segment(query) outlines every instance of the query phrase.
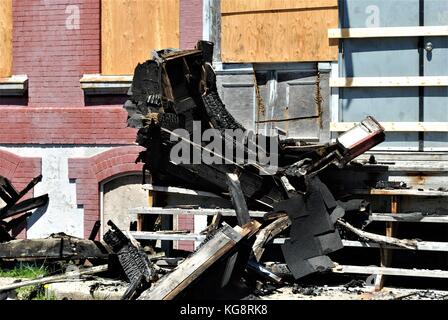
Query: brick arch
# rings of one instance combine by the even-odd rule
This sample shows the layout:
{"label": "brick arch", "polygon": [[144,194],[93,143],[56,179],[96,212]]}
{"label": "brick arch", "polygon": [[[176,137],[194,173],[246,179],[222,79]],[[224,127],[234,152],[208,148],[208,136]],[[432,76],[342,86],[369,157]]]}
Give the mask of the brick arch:
{"label": "brick arch", "polygon": [[[42,166],[41,158],[23,157],[7,151],[0,149],[0,175],[9,179],[17,190],[21,190],[35,177],[41,174]],[[12,231],[12,235],[18,238],[26,238],[26,223],[24,223]],[[28,194],[25,195],[23,199],[33,196],[35,190],[31,190]]]}
{"label": "brick arch", "polygon": [[135,160],[140,152],[144,149],[140,147],[134,146],[126,146],[122,147],[117,147],[88,158],[72,158],[68,160],[69,175],[69,179],[76,181],[76,185],[77,205],[84,207],[84,238],[89,235],[95,222],[100,219],[100,205],[99,184],[107,179],[120,174],[134,172],[141,172],[142,168],[142,163],[135,164]]}

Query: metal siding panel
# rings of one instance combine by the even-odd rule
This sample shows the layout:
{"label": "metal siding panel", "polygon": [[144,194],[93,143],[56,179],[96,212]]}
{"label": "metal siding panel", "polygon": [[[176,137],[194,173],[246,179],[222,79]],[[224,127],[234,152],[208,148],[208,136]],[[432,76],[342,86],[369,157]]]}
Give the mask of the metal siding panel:
{"label": "metal siding panel", "polygon": [[[430,76],[448,76],[448,37],[425,37],[425,43],[429,41],[433,44],[433,49],[431,53],[425,52],[424,67],[425,75]],[[424,100],[424,121],[447,121],[447,129],[448,127],[448,87],[432,88],[424,88],[425,95]],[[434,0],[426,0],[424,10],[425,16],[424,18],[426,26],[439,26],[448,25],[448,1]],[[428,132],[424,134],[424,150],[448,150],[448,133],[438,132]]]}
{"label": "metal siding panel", "polygon": [[379,19],[377,27],[394,27],[415,26],[419,26],[419,0],[343,0],[339,7],[344,10],[342,24],[342,28],[353,28],[372,27],[373,20],[372,19],[372,15],[378,14]]}
{"label": "metal siding panel", "polygon": [[424,43],[431,42],[433,45],[433,50],[430,52],[424,51],[424,68],[425,76],[448,76],[448,37],[425,37]]}
{"label": "metal siding panel", "polygon": [[[447,131],[448,129],[448,87],[438,87],[436,88],[425,88],[424,106],[424,121],[431,122],[438,122],[447,121]],[[441,150],[442,149],[448,150],[448,133],[438,132],[426,132],[424,135],[424,148],[427,149]]]}
{"label": "metal siding panel", "polygon": [[238,121],[248,130],[255,130],[255,109],[253,75],[222,75],[217,77],[218,89],[221,98],[229,111],[235,118]]}
{"label": "metal siding panel", "polygon": [[344,51],[342,59],[341,77],[357,77],[418,76],[419,72],[418,38],[412,38],[398,38],[358,39],[350,39],[344,40]]}
{"label": "metal siding panel", "polygon": [[[418,122],[419,116],[419,109],[418,88],[345,88],[340,91],[341,111],[341,117],[340,121],[347,122],[356,122],[361,120],[370,115],[374,117],[379,121],[390,122]],[[407,150],[418,150],[418,133],[394,133],[388,132],[386,135],[386,141],[376,148],[378,150],[386,149]]]}
{"label": "metal siding panel", "polygon": [[448,1],[444,0],[425,0],[424,2],[425,26],[441,26],[448,25]]}
{"label": "metal siding panel", "polygon": [[342,115],[340,120],[346,122],[359,121],[369,115],[371,115],[379,121],[390,122],[418,122],[419,117],[418,92],[418,88],[343,88],[340,95],[341,101],[341,107]]}

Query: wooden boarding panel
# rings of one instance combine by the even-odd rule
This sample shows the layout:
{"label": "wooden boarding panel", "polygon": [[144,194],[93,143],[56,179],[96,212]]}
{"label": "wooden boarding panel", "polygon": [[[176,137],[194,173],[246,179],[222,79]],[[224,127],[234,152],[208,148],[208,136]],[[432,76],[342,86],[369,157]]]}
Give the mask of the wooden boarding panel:
{"label": "wooden boarding panel", "polygon": [[337,61],[338,49],[337,44],[330,45],[327,29],[338,27],[338,9],[336,1],[272,1],[223,0],[221,4],[221,57],[223,62],[259,62],[288,62]]}
{"label": "wooden boarding panel", "polygon": [[179,48],[179,0],[103,0],[101,3],[101,28],[102,74],[107,75],[122,75],[133,74],[136,64],[150,59],[152,51],[165,48]]}
{"label": "wooden boarding panel", "polygon": [[12,38],[12,27],[13,23],[12,12],[12,0],[1,0],[0,3],[0,77],[10,77],[12,74],[12,59],[13,55]]}
{"label": "wooden boarding panel", "polygon": [[333,8],[338,6],[338,0],[260,0],[252,0],[248,1],[234,0],[221,0],[221,12],[226,14],[233,13],[251,12],[262,11],[282,10],[299,9]]}
{"label": "wooden boarding panel", "polygon": [[423,26],[421,27],[393,27],[371,28],[355,28],[333,29],[328,29],[328,34],[330,39],[350,38],[362,38],[385,37],[406,37],[429,36],[448,36],[448,26]]}

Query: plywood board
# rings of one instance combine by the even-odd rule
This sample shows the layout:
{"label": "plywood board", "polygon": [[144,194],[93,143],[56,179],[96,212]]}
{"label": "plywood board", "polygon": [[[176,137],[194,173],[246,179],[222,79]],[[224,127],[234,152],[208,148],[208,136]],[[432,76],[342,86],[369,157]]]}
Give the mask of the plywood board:
{"label": "plywood board", "polygon": [[336,1],[267,1],[223,0],[221,6],[222,11],[221,24],[221,57],[223,62],[294,62],[317,61],[337,61],[338,47],[334,43],[330,44],[327,30],[338,26],[338,10]]}
{"label": "plywood board", "polygon": [[324,8],[326,7],[329,8],[337,7],[339,1],[335,0],[253,0],[249,1],[245,0],[221,0],[221,12],[226,14],[231,13],[251,12],[260,11],[285,10],[292,9],[301,9]]}
{"label": "plywood board", "polygon": [[103,0],[101,3],[101,8],[102,64],[102,74],[107,75],[122,75],[133,74],[135,66],[139,62],[143,62],[149,59],[152,51],[165,48],[179,48],[179,0]]}
{"label": "plywood board", "polygon": [[12,75],[12,58],[13,54],[12,39],[12,23],[13,25],[12,16],[12,0],[1,0],[0,3],[0,77],[8,77]]}

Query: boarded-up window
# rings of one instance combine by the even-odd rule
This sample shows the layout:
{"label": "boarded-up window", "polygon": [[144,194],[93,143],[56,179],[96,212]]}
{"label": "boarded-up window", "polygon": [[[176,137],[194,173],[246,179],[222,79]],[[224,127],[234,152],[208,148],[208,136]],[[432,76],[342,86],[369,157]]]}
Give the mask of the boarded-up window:
{"label": "boarded-up window", "polygon": [[102,33],[101,31],[102,43],[102,74],[107,75],[117,75],[132,74],[137,63],[148,60],[152,51],[168,47],[179,48],[179,0],[102,0],[101,13]]}
{"label": "boarded-up window", "polygon": [[221,0],[221,57],[223,62],[279,62],[332,61],[337,60],[337,44],[330,46],[327,33],[329,28],[338,28],[338,15],[337,0]]}
{"label": "boarded-up window", "polygon": [[12,0],[1,0],[0,3],[0,77],[8,77],[12,75],[12,54],[13,56],[12,47]]}

